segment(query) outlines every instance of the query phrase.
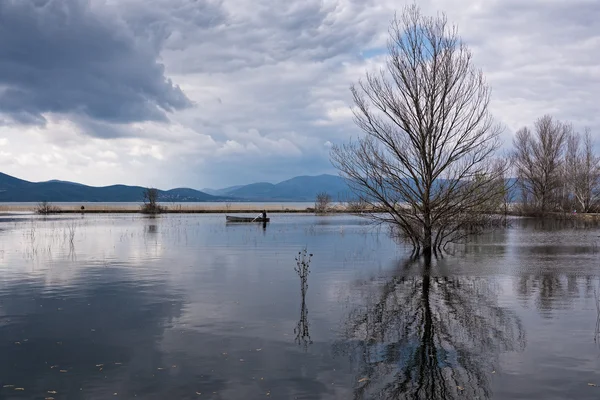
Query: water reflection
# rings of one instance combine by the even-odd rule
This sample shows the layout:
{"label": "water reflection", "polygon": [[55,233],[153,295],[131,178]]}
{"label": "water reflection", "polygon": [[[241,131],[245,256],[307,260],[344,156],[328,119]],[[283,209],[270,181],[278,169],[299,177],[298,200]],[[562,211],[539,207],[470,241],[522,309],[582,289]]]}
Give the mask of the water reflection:
{"label": "water reflection", "polygon": [[345,325],[344,342],[338,345],[339,350],[350,357],[358,373],[354,389],[354,399],[418,399],[491,398],[490,379],[495,372],[498,356],[501,352],[521,350],[525,347],[525,334],[520,320],[513,311],[501,307],[496,300],[496,288],[493,282],[482,278],[460,277],[437,277],[431,275],[432,261],[422,260],[405,262],[400,275],[383,282],[366,282],[358,288],[364,298],[364,305],[353,310]]}
{"label": "water reflection", "polygon": [[158,226],[155,224],[148,224],[146,228],[147,233],[152,234],[156,234],[158,231]]}
{"label": "water reflection", "polygon": [[581,299],[589,299],[593,298],[598,282],[597,278],[589,275],[585,276],[580,276],[573,274],[560,274],[554,271],[545,271],[538,274],[522,275],[514,279],[514,290],[520,301],[525,307],[529,306],[530,302],[543,318],[551,318],[560,310],[566,310],[576,308]]}
{"label": "water reflection", "polygon": [[[431,398],[492,398],[597,399],[600,392],[598,349],[593,340],[597,312],[593,291],[599,287],[598,264],[600,253],[594,250],[600,230],[559,229],[542,231],[515,223],[512,228],[482,236],[463,253],[427,264],[422,260],[394,265],[405,253],[381,229],[381,234],[360,219],[345,216],[317,217],[292,214],[274,217],[265,235],[260,224],[224,224],[224,215],[163,215],[155,219],[139,216],[86,214],[85,220],[23,218],[17,223],[6,223],[0,233],[0,385],[0,398],[116,398],[172,399],[268,399]],[[315,255],[309,268],[292,271],[292,258],[306,245]],[[78,261],[68,259],[72,241]],[[525,352],[504,352],[524,348],[526,329],[528,338]],[[22,393],[4,385],[25,388]]]}
{"label": "water reflection", "polygon": [[158,367],[164,367],[163,356],[156,347],[156,342],[170,322],[181,315],[183,301],[180,295],[173,294],[164,283],[153,281],[142,282],[137,277],[129,276],[121,270],[108,267],[89,268],[68,287],[49,287],[41,280],[23,280],[1,290],[2,310],[0,314],[0,352],[3,358],[11,362],[0,363],[0,376],[4,385],[13,385],[24,388],[28,396],[42,396],[49,391],[57,392],[66,398],[106,398],[115,393],[128,397],[143,393],[152,381]]}
{"label": "water reflection", "polygon": [[77,261],[77,256],[74,243],[72,241],[69,245],[68,258],[71,261]]}
{"label": "water reflection", "polygon": [[[573,275],[560,275],[548,272],[537,275],[524,275],[519,277],[515,280],[516,284],[516,291],[519,295],[521,299],[527,300],[532,299],[536,307],[542,316],[549,316],[552,311],[566,308],[573,299],[579,295],[579,288],[577,284],[577,277]],[[590,290],[591,286],[587,288]]]}
{"label": "water reflection", "polygon": [[600,224],[600,220],[580,218],[576,218],[572,216],[566,216],[562,219],[527,218],[518,219],[519,224],[522,228],[540,231],[552,231],[568,229],[583,229],[598,228]]}
{"label": "water reflection", "polygon": [[596,314],[597,312],[596,321],[596,325],[594,335],[594,339],[595,343],[599,344],[600,334],[600,298],[598,292],[599,291],[594,290],[594,303],[596,307]]}
{"label": "water reflection", "polygon": [[301,298],[300,317],[297,325],[294,331],[296,335],[295,341],[306,350],[312,342],[309,330],[310,324],[308,318],[308,309],[306,305],[306,295],[308,288],[308,284],[307,280],[310,273],[310,263],[312,258],[312,254],[308,254],[306,249],[298,253],[296,257],[296,265],[295,270],[300,279],[301,293]]}

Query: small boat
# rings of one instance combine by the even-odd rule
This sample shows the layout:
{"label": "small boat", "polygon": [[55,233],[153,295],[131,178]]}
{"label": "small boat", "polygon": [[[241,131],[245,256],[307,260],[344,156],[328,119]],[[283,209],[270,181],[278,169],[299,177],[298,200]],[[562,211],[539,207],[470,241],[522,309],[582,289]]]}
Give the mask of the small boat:
{"label": "small boat", "polygon": [[271,218],[253,217],[246,217],[230,216],[226,216],[226,221],[229,222],[249,222],[247,223],[254,222],[261,222],[259,223],[265,222],[269,222]]}

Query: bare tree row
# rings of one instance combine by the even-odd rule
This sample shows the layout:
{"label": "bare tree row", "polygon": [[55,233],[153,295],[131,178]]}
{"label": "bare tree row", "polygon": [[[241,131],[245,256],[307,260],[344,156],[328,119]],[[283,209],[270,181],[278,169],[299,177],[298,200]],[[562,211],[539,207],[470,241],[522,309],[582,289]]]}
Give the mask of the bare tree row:
{"label": "bare tree row", "polygon": [[582,133],[576,132],[571,124],[557,120],[547,114],[536,121],[533,128],[524,127],[517,132],[513,141],[514,148],[512,156],[520,194],[518,200],[523,212],[544,214],[550,212],[567,211],[588,212],[597,210],[600,198],[600,159],[594,151],[591,133],[588,128]]}

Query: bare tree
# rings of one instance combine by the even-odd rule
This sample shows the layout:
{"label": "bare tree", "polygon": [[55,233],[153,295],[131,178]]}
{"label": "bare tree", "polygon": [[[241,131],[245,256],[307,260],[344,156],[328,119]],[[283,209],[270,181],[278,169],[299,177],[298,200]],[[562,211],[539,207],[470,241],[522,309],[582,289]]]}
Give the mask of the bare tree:
{"label": "bare tree", "polygon": [[34,210],[35,214],[45,215],[52,214],[60,212],[60,208],[47,201],[42,201],[37,204]]}
{"label": "bare tree", "polygon": [[481,71],[473,67],[471,53],[443,14],[433,18],[422,16],[417,5],[406,6],[400,18],[395,17],[389,30],[387,67],[378,73],[370,73],[353,88],[355,122],[367,134],[353,142],[332,148],[332,161],[358,197],[367,201],[374,208],[382,212],[370,215],[377,220],[392,223],[412,244],[416,251],[431,254],[448,243],[464,237],[465,228],[481,215],[481,206],[498,194],[497,178],[501,175],[490,160],[499,146],[500,126],[495,124],[488,110],[490,91]]}
{"label": "bare tree", "polygon": [[315,204],[315,212],[318,213],[326,213],[329,208],[332,201],[332,197],[327,193],[325,192],[321,192],[316,195]]}
{"label": "bare tree", "polygon": [[525,127],[516,132],[513,142],[514,148],[513,157],[522,193],[522,199],[525,204],[532,205],[536,211],[543,213],[553,210],[558,204],[562,182],[561,178],[562,158],[566,140],[572,130],[571,126],[554,119],[548,114],[535,121],[535,133]]}
{"label": "bare tree", "polygon": [[368,210],[368,203],[363,199],[357,198],[359,199],[350,199],[346,201],[345,211],[352,213],[362,213]]}
{"label": "bare tree", "polygon": [[580,135],[576,133],[572,133],[567,136],[566,141],[566,148],[564,158],[564,164],[562,181],[563,191],[566,193],[563,208],[570,210],[574,207],[576,207],[575,190],[576,183],[579,173],[578,168],[579,168],[581,141]]}
{"label": "bare tree", "polygon": [[596,205],[600,196],[600,158],[596,156],[593,150],[593,143],[590,130],[586,129],[584,134],[582,143],[580,134],[570,134],[567,139],[567,148],[565,156],[565,185],[573,199],[577,208],[584,212],[589,212],[592,207]]}
{"label": "bare tree", "polygon": [[143,195],[143,201],[144,203],[142,207],[142,212],[146,214],[156,214],[161,213],[165,209],[158,204],[159,191],[155,188],[145,188]]}

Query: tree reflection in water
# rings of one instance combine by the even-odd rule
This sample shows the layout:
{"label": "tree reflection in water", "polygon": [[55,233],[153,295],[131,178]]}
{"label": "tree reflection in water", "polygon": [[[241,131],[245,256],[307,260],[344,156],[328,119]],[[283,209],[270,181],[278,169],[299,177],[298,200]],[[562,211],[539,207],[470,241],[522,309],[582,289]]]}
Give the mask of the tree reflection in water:
{"label": "tree reflection in water", "polygon": [[519,318],[511,311],[501,307],[497,302],[494,284],[483,278],[432,276],[432,261],[421,259],[407,262],[401,274],[385,282],[373,282],[363,285],[363,306],[352,310],[344,328],[345,337],[338,350],[351,357],[358,374],[354,390],[355,399],[452,399],[457,398],[480,399],[491,398],[490,381],[499,352],[521,350],[525,347],[525,335]]}

